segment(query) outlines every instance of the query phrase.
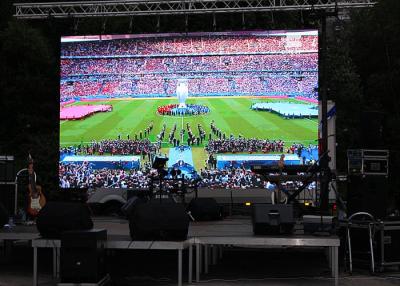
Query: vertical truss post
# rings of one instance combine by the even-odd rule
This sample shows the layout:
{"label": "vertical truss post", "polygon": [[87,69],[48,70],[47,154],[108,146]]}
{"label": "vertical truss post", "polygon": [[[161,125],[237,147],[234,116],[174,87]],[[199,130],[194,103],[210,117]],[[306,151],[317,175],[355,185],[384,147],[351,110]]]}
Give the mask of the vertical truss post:
{"label": "vertical truss post", "polygon": [[321,172],[320,173],[320,208],[322,212],[326,212],[328,210],[329,200],[329,190],[328,186],[329,182],[327,181],[326,174],[329,162],[328,159],[328,144],[327,119],[327,99],[326,76],[326,54],[327,46],[326,39],[326,14],[323,10],[320,15],[321,20],[320,29],[320,45],[320,55],[319,53],[320,60],[319,71],[320,69],[319,82],[319,95],[321,103],[321,130],[320,149],[322,157],[320,161]]}

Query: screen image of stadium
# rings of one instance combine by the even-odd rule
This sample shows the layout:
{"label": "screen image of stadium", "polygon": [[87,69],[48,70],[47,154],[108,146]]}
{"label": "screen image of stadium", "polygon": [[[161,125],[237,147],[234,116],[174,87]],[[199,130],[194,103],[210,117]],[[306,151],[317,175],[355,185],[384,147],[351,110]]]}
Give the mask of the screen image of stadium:
{"label": "screen image of stadium", "polygon": [[225,32],[172,34],[73,36],[61,37],[60,118],[60,146],[59,179],[61,188],[146,188],[150,185],[149,176],[152,159],[158,154],[166,155],[169,159],[166,167],[180,170],[188,178],[201,178],[200,186],[214,188],[235,188],[264,187],[266,183],[251,171],[251,165],[275,165],[284,153],[286,165],[313,163],[318,157],[318,32],[314,30],[289,31]]}

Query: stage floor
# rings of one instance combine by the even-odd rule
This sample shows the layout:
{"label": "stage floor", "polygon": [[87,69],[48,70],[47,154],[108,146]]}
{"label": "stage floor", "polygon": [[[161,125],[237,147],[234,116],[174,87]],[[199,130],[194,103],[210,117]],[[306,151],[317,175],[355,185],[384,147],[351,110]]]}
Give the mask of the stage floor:
{"label": "stage floor", "polygon": [[[322,286],[335,284],[331,277],[325,256],[321,255],[323,250],[318,248],[310,249],[256,249],[252,251],[246,249],[225,247],[223,258],[217,265],[210,265],[210,273],[202,275],[200,284],[215,286],[230,286],[243,285],[247,286],[270,285],[278,286],[311,285]],[[110,271],[114,284],[118,286],[139,285],[176,285],[176,269],[174,259],[176,254],[166,251],[154,251],[136,250],[134,251],[112,251],[108,261]],[[16,244],[21,246],[15,248],[11,257],[0,256],[0,286],[6,286],[16,285],[25,286],[32,285],[32,248],[27,244]],[[253,237],[251,221],[248,217],[232,217],[220,221],[206,222],[191,222],[189,232],[189,237],[242,237]],[[377,277],[370,277],[367,271],[356,273],[349,277],[346,273],[341,273],[339,285],[349,286],[362,284],[366,286],[383,286],[396,285],[400,277],[400,273],[391,273],[383,278]],[[127,220],[108,217],[94,217],[95,228],[107,228],[110,239],[129,239],[129,225]],[[55,285],[51,273],[51,249],[41,249],[39,268],[40,285]],[[10,231],[17,231],[22,235],[38,235],[36,226],[17,226]],[[11,230],[4,229],[0,231],[3,235]],[[187,281],[185,276],[183,281]]]}
{"label": "stage floor", "polygon": [[[249,217],[243,216],[237,216],[235,217],[229,217],[222,220],[202,222],[191,222],[189,228],[188,237],[195,237],[214,236],[218,237],[229,236],[233,236],[248,237],[253,236],[251,220]],[[94,228],[99,229],[106,229],[108,234],[109,238],[124,238],[129,239],[129,224],[128,220],[122,218],[108,217],[93,217]],[[30,239],[39,237],[39,234],[35,225],[25,226],[27,225],[17,225],[11,229],[7,228],[0,229],[0,233],[3,238],[6,238],[7,233],[19,234],[19,239]]]}

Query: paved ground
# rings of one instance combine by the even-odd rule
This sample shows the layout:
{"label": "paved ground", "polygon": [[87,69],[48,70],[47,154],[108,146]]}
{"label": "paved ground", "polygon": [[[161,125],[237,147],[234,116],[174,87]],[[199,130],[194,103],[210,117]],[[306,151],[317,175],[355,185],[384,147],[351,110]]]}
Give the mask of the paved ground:
{"label": "paved ground", "polygon": [[[202,281],[197,284],[211,286],[234,286],[238,285],[251,286],[265,285],[288,286],[298,285],[303,286],[316,286],[335,285],[329,274],[328,265],[322,250],[310,250],[306,251],[296,250],[252,250],[235,248],[225,250],[223,258],[216,266],[210,266],[209,274],[202,276]],[[137,285],[142,286],[163,285],[176,285],[176,256],[174,252],[164,251],[155,252],[139,251],[113,251],[107,258],[107,266],[113,281],[113,285],[120,286]],[[3,250],[0,255],[0,286],[30,286],[32,282],[32,249],[27,245],[19,245],[6,257]],[[383,286],[400,285],[400,272],[397,268],[382,274],[370,276],[367,270],[359,269],[351,276],[341,269],[339,285],[348,286]],[[51,250],[42,248],[39,252],[40,261],[39,268],[39,279],[40,285],[55,285],[56,281],[51,278]],[[186,276],[186,266],[183,272]]]}

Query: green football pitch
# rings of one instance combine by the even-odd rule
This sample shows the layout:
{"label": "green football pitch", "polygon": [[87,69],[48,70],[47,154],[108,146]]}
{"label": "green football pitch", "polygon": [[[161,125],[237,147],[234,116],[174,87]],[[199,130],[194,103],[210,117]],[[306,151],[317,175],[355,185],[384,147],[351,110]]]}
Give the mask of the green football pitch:
{"label": "green football pitch", "polygon": [[[216,98],[190,98],[186,102],[204,105],[210,107],[210,113],[205,115],[184,117],[162,116],[158,115],[156,111],[158,106],[177,102],[177,98],[159,99],[143,99],[99,101],[90,104],[111,104],[113,108],[112,112],[97,113],[82,120],[60,121],[60,146],[66,146],[86,144],[94,140],[98,141],[104,139],[116,139],[120,135],[122,139],[126,139],[128,134],[132,140],[141,130],[142,134],[152,120],[154,127],[148,138],[154,143],[164,123],[166,127],[164,141],[168,140],[168,135],[176,122],[178,128],[174,135],[178,138],[181,127],[186,128],[186,124],[189,123],[194,134],[198,135],[197,125],[201,124],[205,131],[207,140],[202,145],[207,144],[208,136],[211,131],[210,124],[214,119],[216,127],[228,136],[232,134],[236,137],[240,134],[246,138],[272,139],[283,139],[289,147],[291,143],[316,144],[318,126],[317,119],[286,119],[276,114],[263,111],[254,111],[250,109],[253,102],[275,101],[271,99],[226,97]],[[169,144],[165,142],[162,148],[169,148]],[[87,104],[87,102],[78,102],[74,105]],[[205,153],[198,150],[193,152],[196,158],[195,153]],[[298,102],[291,98],[286,101]],[[187,142],[185,137],[183,142]]]}

